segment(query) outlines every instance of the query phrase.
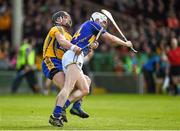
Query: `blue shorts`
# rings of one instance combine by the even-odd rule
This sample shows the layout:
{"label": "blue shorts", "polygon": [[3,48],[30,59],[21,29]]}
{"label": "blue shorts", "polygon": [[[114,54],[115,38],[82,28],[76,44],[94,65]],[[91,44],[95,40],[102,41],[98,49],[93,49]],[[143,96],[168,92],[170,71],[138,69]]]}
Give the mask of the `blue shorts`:
{"label": "blue shorts", "polygon": [[43,59],[42,66],[42,70],[46,78],[48,78],[52,80],[55,74],[59,72],[63,71],[62,66],[62,61],[59,59],[51,57],[47,57]]}

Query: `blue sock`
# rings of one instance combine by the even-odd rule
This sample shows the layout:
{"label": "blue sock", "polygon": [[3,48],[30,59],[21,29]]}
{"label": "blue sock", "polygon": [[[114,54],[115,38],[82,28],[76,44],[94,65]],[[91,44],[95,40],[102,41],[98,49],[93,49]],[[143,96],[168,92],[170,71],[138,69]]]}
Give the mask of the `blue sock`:
{"label": "blue sock", "polygon": [[69,100],[67,100],[64,106],[65,109],[68,108],[71,103]]}
{"label": "blue sock", "polygon": [[56,106],[53,113],[55,117],[60,117],[62,111],[62,107],[58,106]]}
{"label": "blue sock", "polygon": [[73,105],[73,108],[80,109],[81,105],[81,100],[76,101]]}

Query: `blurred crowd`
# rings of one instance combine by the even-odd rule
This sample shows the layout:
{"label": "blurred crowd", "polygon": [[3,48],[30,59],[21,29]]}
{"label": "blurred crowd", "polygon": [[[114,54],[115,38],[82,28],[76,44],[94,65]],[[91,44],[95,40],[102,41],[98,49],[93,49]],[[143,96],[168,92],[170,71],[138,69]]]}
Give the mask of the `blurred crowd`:
{"label": "blurred crowd", "polygon": [[[119,73],[131,73],[136,74],[143,73],[147,84],[147,92],[159,92],[157,87],[155,90],[155,79],[156,77],[158,81],[162,81],[161,78],[166,78],[166,76],[170,76],[170,81],[172,84],[172,94],[177,92],[178,77],[174,79],[174,76],[180,75],[180,52],[180,44],[180,0],[37,0],[24,0],[23,3],[23,36],[31,40],[36,41],[35,49],[37,58],[37,64],[39,71],[41,67],[39,60],[41,59],[43,42],[49,29],[52,27],[51,18],[52,13],[62,9],[69,12],[72,17],[73,22],[73,26],[71,30],[72,34],[80,24],[89,19],[90,15],[95,11],[100,11],[100,9],[104,8],[111,11],[115,19],[122,31],[128,39],[132,41],[134,48],[139,51],[136,55],[128,49],[123,47],[115,47],[112,45],[108,44],[108,41],[104,41],[100,42],[100,46],[96,51],[91,61],[89,62],[88,67],[91,71],[100,71],[107,72],[111,71]],[[0,69],[15,69],[17,49],[12,43],[11,38],[12,16],[12,6],[9,0],[0,0]],[[121,37],[113,25],[109,22],[108,31],[117,36]],[[175,67],[177,74],[172,71]]]}

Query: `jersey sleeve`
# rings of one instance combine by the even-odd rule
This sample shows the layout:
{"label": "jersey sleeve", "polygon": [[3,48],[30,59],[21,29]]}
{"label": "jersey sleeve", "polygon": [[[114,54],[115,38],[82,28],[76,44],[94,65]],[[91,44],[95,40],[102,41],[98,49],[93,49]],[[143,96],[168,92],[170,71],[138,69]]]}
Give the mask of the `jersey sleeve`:
{"label": "jersey sleeve", "polygon": [[56,32],[61,33],[59,34],[63,34],[63,30],[62,27],[58,27],[54,26],[56,27],[51,28],[49,35],[52,37],[54,37]]}
{"label": "jersey sleeve", "polygon": [[[92,31],[96,34],[99,34],[97,33],[101,30],[102,26],[96,22],[92,22],[90,23],[92,27]],[[102,34],[106,32],[105,28],[102,32]]]}

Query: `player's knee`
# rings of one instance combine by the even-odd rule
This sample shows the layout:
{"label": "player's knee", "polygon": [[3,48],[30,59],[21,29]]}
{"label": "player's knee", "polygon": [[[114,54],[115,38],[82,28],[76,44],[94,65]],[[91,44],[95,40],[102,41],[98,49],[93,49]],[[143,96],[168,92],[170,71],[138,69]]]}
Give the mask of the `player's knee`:
{"label": "player's knee", "polygon": [[84,88],[82,91],[83,95],[85,96],[89,94],[89,88]]}

